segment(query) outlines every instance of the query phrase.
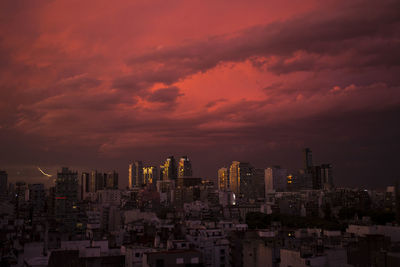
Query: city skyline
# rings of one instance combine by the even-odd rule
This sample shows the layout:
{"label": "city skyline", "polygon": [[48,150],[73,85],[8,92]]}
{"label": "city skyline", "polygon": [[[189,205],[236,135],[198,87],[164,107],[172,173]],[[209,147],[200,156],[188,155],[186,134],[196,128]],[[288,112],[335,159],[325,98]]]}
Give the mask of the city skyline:
{"label": "city skyline", "polygon": [[169,155],[189,155],[194,164],[193,171],[200,177],[215,178],[218,169],[234,160],[250,162],[255,166],[279,165],[295,169],[303,167],[298,151],[311,146],[317,159],[334,164],[336,184],[346,186],[384,187],[398,179],[400,126],[397,121],[400,114],[399,19],[397,1],[333,1],[299,0],[274,2],[206,1],[131,1],[84,3],[80,1],[40,1],[3,1],[0,5],[0,95],[0,146],[5,153],[0,153],[0,169],[6,169],[11,180],[27,179],[34,181],[41,178],[37,166],[53,174],[64,165],[78,170],[93,169],[116,170],[126,180],[126,166],[133,159],[147,159],[149,165],[158,166]]}
{"label": "city skyline", "polygon": [[285,0],[277,1],[255,0],[118,0],[0,0],[0,266],[62,267],[66,266],[185,267],[290,267],[294,266],[329,267],[400,267],[400,178],[398,168],[400,160],[400,0]]}

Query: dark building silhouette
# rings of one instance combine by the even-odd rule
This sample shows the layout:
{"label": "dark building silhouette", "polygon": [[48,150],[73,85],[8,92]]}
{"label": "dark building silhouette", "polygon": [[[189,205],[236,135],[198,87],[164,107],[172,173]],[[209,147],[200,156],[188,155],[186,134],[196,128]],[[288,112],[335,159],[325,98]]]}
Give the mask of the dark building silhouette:
{"label": "dark building silhouette", "polygon": [[62,225],[61,230],[67,231],[69,233],[73,233],[75,229],[77,220],[77,213],[78,191],[78,173],[70,170],[66,167],[63,167],[61,172],[57,172],[57,176],[55,188],[55,210],[56,220]]}
{"label": "dark building silhouette", "polygon": [[6,195],[7,193],[8,185],[7,187],[8,181],[8,175],[6,171],[4,171],[0,170],[0,195]]}
{"label": "dark building silhouette", "polygon": [[303,154],[304,158],[304,168],[306,171],[310,171],[312,166],[313,166],[312,156],[312,152],[310,148],[306,148],[303,150],[304,156]]}
{"label": "dark building silhouette", "polygon": [[105,188],[108,189],[118,189],[118,173],[114,170],[115,171],[109,172],[104,174],[106,180],[105,181]]}

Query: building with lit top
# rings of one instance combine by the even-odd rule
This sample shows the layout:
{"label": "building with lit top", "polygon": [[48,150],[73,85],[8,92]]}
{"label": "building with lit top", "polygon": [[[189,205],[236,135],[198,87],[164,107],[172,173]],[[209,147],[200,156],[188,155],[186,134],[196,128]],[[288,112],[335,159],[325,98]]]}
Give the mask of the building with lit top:
{"label": "building with lit top", "polygon": [[222,191],[225,191],[229,189],[229,173],[227,168],[225,167],[218,169],[218,189]]}
{"label": "building with lit top", "polygon": [[149,184],[155,185],[158,179],[157,168],[154,166],[146,166],[148,167],[143,167],[143,178],[144,184],[148,185]]}
{"label": "building with lit top", "polygon": [[129,169],[128,176],[129,174],[128,181],[128,185],[129,189],[132,189],[134,187],[141,187],[143,184],[143,166],[142,161],[134,161],[133,163],[129,164]]}
{"label": "building with lit top", "polygon": [[236,198],[245,198],[254,197],[254,189],[252,183],[253,176],[254,172],[254,168],[249,163],[245,162],[233,161],[229,169],[229,185],[231,191],[235,194]]}
{"label": "building with lit top", "polygon": [[177,168],[175,159],[173,156],[169,156],[164,163],[162,171],[162,180],[177,180]]}
{"label": "building with lit top", "polygon": [[192,166],[190,161],[188,157],[186,156],[182,156],[180,159],[178,167],[178,178],[189,177],[193,176],[192,175]]}

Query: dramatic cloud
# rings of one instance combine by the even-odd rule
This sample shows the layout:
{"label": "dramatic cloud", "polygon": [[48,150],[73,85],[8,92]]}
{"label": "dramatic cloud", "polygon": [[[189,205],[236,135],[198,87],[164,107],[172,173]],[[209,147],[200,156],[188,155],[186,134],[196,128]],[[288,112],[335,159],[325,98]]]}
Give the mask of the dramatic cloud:
{"label": "dramatic cloud", "polygon": [[218,167],[229,164],[229,160],[246,160],[261,168],[275,163],[290,168],[301,168],[301,149],[305,146],[313,147],[317,163],[332,162],[335,167],[335,179],[340,184],[359,185],[362,180],[366,185],[383,186],[393,182],[399,147],[396,137],[400,134],[397,118],[400,113],[400,19],[397,1],[286,1],[252,1],[248,2],[232,1],[120,1],[114,3],[104,0],[94,2],[70,1],[6,1],[0,2],[0,126],[1,168],[11,169],[16,180],[18,168],[40,165],[53,170],[62,164],[80,168],[117,168],[126,179],[126,163],[135,158],[157,165],[169,154],[190,154],[197,175],[213,178]]}

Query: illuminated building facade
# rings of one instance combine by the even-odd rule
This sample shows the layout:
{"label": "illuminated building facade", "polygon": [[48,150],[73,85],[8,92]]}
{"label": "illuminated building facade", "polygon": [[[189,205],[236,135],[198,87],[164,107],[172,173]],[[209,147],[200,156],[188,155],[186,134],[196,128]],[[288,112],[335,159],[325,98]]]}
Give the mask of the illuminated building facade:
{"label": "illuminated building facade", "polygon": [[190,161],[188,157],[186,156],[182,156],[180,159],[178,169],[178,178],[189,177],[193,176],[192,175],[192,166]]}
{"label": "illuminated building facade", "polygon": [[149,184],[156,184],[158,178],[157,169],[155,166],[146,166],[148,167],[143,167],[143,176],[144,184],[148,185]]}
{"label": "illuminated building facade", "polygon": [[229,178],[230,190],[235,194],[236,198],[254,198],[254,193],[253,182],[252,180],[254,176],[254,169],[249,163],[245,162],[233,161],[229,169]]}
{"label": "illuminated building facade", "polygon": [[75,231],[77,220],[77,213],[78,191],[78,173],[70,170],[64,166],[61,172],[57,172],[57,176],[55,188],[55,215],[58,222],[62,224],[62,230],[71,233]]}
{"label": "illuminated building facade", "polygon": [[175,158],[172,156],[171,156],[167,158],[163,166],[164,166],[163,170],[163,174],[162,176],[163,180],[177,180],[177,170]]}
{"label": "illuminated building facade", "polygon": [[225,167],[218,169],[218,189],[222,191],[225,191],[229,189],[229,173],[227,168]]}
{"label": "illuminated building facade", "polygon": [[129,172],[128,183],[129,189],[132,189],[134,187],[141,187],[143,184],[143,166],[142,161],[134,161],[133,163],[129,164]]}

